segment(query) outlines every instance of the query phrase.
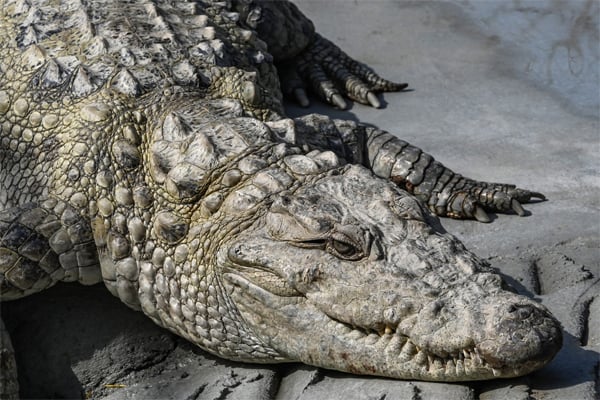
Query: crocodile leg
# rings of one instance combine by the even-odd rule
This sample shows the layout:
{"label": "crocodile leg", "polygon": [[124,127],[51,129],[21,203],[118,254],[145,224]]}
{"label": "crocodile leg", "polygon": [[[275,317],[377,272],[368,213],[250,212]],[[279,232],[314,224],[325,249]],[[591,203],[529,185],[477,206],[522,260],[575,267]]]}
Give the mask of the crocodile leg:
{"label": "crocodile leg", "polygon": [[257,32],[261,40],[265,42],[276,63],[283,93],[289,97],[293,98],[303,107],[309,106],[309,102],[306,92],[311,90],[324,101],[341,109],[346,108],[345,97],[377,108],[381,105],[375,93],[390,91],[401,91],[409,85],[402,83],[395,83],[382,78],[371,69],[363,64],[354,60],[333,43],[315,32],[314,24],[290,1],[239,0],[234,2],[234,6],[240,13],[242,21]]}
{"label": "crocodile leg", "polygon": [[66,203],[49,197],[45,202],[31,203],[5,210],[0,213],[0,299],[7,300],[19,298],[45,289],[60,281],[68,282],[77,281],[86,285],[94,284],[101,281],[101,277],[96,248],[90,227],[75,210]]}
{"label": "crocodile leg", "polygon": [[437,215],[461,219],[476,219],[483,223],[491,221],[485,210],[500,212],[514,212],[522,217],[526,213],[521,205],[534,198],[545,200],[542,194],[518,188],[509,184],[483,182],[470,179],[454,172],[437,161],[430,155],[387,132],[351,121],[333,120],[324,116],[315,114],[295,119],[296,132],[295,139],[296,143],[320,150],[331,150],[351,163],[362,164],[370,168],[377,176],[389,179],[417,197],[424,202],[431,211]]}

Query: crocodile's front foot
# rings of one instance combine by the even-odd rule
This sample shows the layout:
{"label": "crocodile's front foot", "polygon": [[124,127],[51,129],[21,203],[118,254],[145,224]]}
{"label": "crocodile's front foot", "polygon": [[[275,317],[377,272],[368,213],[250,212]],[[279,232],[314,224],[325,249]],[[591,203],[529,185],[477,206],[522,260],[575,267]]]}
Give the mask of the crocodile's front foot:
{"label": "crocodile's front foot", "polygon": [[375,94],[379,92],[400,91],[406,89],[409,84],[403,83],[395,83],[382,78],[369,68],[351,58],[333,43],[319,35],[315,33],[315,38],[305,50],[293,59],[279,66],[281,83],[284,93],[294,98],[302,107],[307,107],[309,103],[306,91],[307,87],[313,90],[321,99],[341,109],[346,109],[345,96],[352,100],[378,108],[382,105]]}
{"label": "crocodile's front foot", "polygon": [[547,198],[540,193],[518,188],[514,185],[480,182],[462,178],[456,179],[457,185],[449,185],[451,190],[445,190],[440,193],[433,193],[427,202],[430,209],[439,216],[445,216],[458,219],[474,219],[486,223],[491,221],[487,211],[504,213],[513,212],[520,216],[525,216],[526,213],[521,204],[531,202],[534,198],[543,201]]}

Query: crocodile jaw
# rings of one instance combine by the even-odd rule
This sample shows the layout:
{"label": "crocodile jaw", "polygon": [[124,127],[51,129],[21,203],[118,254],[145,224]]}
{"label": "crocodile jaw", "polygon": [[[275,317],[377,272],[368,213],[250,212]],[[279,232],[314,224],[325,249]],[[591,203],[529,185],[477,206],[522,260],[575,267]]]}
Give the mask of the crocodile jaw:
{"label": "crocodile jaw", "polygon": [[[440,302],[436,299],[421,308],[420,312],[408,316],[396,325],[371,323],[367,326],[354,325],[340,319],[334,312],[328,313],[322,310],[337,308],[329,304],[319,304],[309,297],[274,294],[239,273],[228,272],[223,275],[227,292],[234,301],[244,321],[255,335],[271,348],[291,361],[299,361],[310,365],[357,374],[375,375],[401,379],[411,379],[433,381],[470,381],[521,376],[540,368],[550,361],[560,349],[562,340],[560,325],[544,307],[524,297],[503,291],[489,295],[482,306],[470,308],[450,321],[436,318],[430,311]],[[405,305],[397,304],[399,310]]]}

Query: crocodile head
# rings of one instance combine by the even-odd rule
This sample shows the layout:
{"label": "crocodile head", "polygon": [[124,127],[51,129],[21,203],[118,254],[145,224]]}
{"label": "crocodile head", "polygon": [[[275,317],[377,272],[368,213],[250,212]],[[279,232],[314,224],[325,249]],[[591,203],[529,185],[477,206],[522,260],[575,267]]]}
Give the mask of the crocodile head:
{"label": "crocodile head", "polygon": [[554,357],[562,343],[560,324],[544,307],[529,299],[506,290],[501,278],[453,237],[434,228],[436,222],[410,195],[377,178],[361,167],[349,166],[335,174],[329,173],[308,181],[297,189],[277,196],[264,214],[220,250],[218,268],[224,288],[251,333],[285,360],[298,361],[317,366],[354,373],[378,375],[398,378],[446,381],[476,380],[523,375],[541,367]]}

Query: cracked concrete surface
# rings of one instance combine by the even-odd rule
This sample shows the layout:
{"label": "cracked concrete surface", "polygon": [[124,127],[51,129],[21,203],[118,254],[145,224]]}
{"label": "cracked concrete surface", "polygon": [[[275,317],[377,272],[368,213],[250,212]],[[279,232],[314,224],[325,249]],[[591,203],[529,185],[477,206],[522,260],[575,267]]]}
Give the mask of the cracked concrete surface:
{"label": "cracked concrete surface", "polygon": [[[598,180],[600,147],[599,118],[599,13],[596,1],[542,2],[535,1],[495,2],[459,1],[439,3],[382,0],[361,2],[344,0],[328,1],[300,0],[298,5],[314,20],[320,32],[356,58],[369,64],[384,76],[412,84],[413,92],[385,95],[385,108],[378,110],[356,105],[343,112],[316,104],[309,110],[375,124],[430,152],[447,165],[474,178],[512,182],[547,194],[549,201],[526,206],[530,214],[524,218],[500,215],[491,224],[444,220],[443,225],[479,255],[489,260],[518,291],[541,301],[559,318],[565,329],[565,345],[555,360],[542,370],[523,378],[468,384],[448,384],[402,381],[349,375],[296,364],[273,366],[236,364],[215,358],[161,329],[140,314],[128,309],[100,285],[89,288],[63,284],[38,295],[2,305],[2,313],[17,350],[22,394],[24,398],[108,398],[235,399],[542,399],[593,399],[599,397],[600,307],[600,193]],[[288,105],[292,116],[308,112]]]}

